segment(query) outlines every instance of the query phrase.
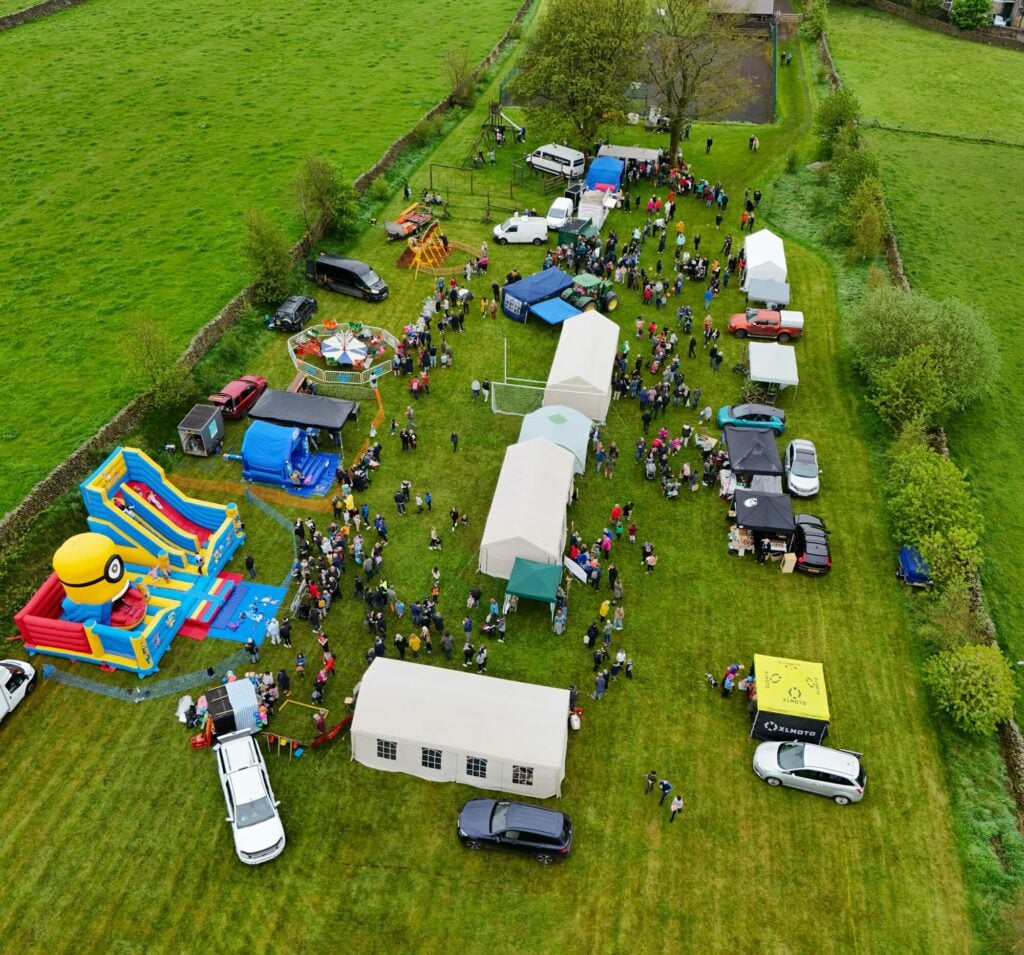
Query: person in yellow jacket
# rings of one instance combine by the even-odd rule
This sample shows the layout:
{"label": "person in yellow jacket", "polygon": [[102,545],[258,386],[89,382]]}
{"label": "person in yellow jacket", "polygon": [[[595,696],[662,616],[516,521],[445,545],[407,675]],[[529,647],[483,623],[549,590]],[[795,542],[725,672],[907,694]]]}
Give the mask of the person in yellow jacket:
{"label": "person in yellow jacket", "polygon": [[407,641],[409,649],[412,651],[413,659],[419,659],[419,653],[421,646],[421,641],[419,635],[414,632],[409,637]]}

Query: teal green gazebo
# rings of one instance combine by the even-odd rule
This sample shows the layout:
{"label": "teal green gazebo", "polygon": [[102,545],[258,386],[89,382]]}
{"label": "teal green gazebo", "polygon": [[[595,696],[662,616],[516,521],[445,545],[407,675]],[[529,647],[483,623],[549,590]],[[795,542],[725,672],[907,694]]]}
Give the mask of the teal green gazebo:
{"label": "teal green gazebo", "polygon": [[504,607],[507,612],[511,596],[519,597],[549,604],[552,616],[554,615],[555,599],[562,577],[562,566],[558,564],[547,564],[516,557],[506,589]]}

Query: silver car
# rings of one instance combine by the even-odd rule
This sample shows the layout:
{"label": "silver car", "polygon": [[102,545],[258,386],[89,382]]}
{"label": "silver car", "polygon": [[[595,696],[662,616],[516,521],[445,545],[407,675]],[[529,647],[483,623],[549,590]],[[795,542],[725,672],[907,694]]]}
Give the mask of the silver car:
{"label": "silver car", "polygon": [[815,445],[810,441],[803,439],[793,439],[787,446],[784,459],[784,465],[789,493],[798,497],[813,497],[819,493],[819,467]]}
{"label": "silver car", "polygon": [[228,812],[227,820],[231,825],[237,855],[242,862],[253,865],[268,861],[280,855],[285,846],[285,835],[278,811],[279,802],[275,800],[263,756],[251,734],[240,732],[225,737],[215,748],[218,770]]}
{"label": "silver car", "polygon": [[842,806],[862,800],[866,784],[866,772],[859,753],[800,742],[765,742],[758,746],[753,759],[753,772],[771,786],[782,786],[799,789],[827,797]]}

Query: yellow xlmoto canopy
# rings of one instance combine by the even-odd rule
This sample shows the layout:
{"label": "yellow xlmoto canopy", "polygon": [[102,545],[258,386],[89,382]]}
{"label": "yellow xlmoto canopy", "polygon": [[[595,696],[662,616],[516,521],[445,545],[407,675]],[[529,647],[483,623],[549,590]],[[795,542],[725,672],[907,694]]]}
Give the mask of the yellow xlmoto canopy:
{"label": "yellow xlmoto canopy", "polygon": [[830,716],[822,664],[755,654],[754,661],[756,680],[758,710],[828,722]]}

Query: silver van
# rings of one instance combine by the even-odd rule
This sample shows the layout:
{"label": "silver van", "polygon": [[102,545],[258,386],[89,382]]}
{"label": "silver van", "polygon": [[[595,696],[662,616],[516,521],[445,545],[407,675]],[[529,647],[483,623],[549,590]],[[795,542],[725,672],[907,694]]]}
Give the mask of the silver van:
{"label": "silver van", "polygon": [[563,176],[568,179],[573,179],[583,177],[585,170],[585,155],[581,152],[555,143],[551,143],[537,149],[526,157],[525,161],[527,165],[537,171]]}

